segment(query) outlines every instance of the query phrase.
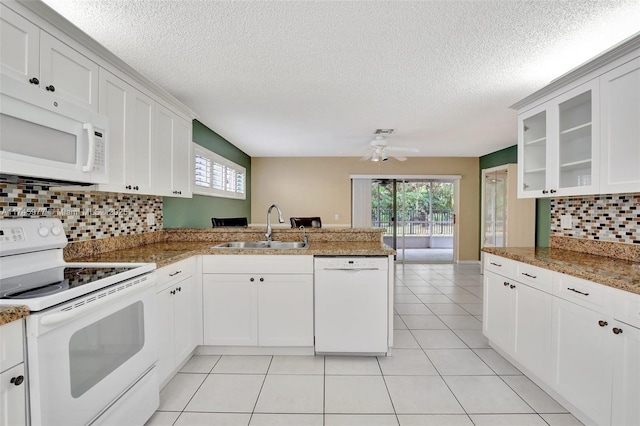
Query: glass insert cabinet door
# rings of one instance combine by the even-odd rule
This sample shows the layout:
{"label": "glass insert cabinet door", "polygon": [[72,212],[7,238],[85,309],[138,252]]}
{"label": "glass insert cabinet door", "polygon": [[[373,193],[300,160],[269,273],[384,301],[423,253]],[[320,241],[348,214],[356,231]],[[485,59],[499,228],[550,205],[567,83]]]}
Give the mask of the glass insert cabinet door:
{"label": "glass insert cabinet door", "polygon": [[547,184],[547,110],[542,110],[522,120],[521,129],[522,150],[523,152],[522,190],[526,192],[546,190]]}
{"label": "glass insert cabinet door", "polygon": [[597,84],[590,82],[567,92],[541,105],[519,115],[519,161],[520,165],[519,197],[536,197],[590,194],[596,188],[598,175],[592,172],[598,168],[598,122],[594,118],[593,105],[597,105],[598,91]]}
{"label": "glass insert cabinet door", "polygon": [[592,92],[588,91],[559,104],[558,108],[559,116],[559,188],[569,188],[579,186],[590,186],[592,181],[592,154],[593,150],[592,129]]}

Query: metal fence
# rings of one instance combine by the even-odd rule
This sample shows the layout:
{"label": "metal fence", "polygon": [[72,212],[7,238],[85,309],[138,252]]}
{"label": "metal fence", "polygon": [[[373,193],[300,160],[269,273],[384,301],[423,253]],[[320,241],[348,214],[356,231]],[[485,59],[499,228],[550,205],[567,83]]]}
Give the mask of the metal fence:
{"label": "metal fence", "polygon": [[[406,210],[402,212],[399,211],[396,219],[397,225],[397,232],[400,235],[445,236],[453,236],[453,210],[433,210],[429,218],[429,211],[417,210]],[[372,226],[386,229],[387,234],[393,233],[392,209],[382,209],[378,210],[372,209]]]}

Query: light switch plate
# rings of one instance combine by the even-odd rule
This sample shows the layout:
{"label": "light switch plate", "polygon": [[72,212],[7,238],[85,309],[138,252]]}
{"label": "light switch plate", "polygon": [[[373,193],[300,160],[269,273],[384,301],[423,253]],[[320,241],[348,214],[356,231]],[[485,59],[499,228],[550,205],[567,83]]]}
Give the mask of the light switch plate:
{"label": "light switch plate", "polygon": [[569,214],[565,214],[560,216],[561,228],[564,229],[571,229],[572,227],[572,216]]}
{"label": "light switch plate", "polygon": [[155,215],[152,213],[148,213],[146,217],[146,220],[147,226],[154,226],[156,222],[155,221]]}

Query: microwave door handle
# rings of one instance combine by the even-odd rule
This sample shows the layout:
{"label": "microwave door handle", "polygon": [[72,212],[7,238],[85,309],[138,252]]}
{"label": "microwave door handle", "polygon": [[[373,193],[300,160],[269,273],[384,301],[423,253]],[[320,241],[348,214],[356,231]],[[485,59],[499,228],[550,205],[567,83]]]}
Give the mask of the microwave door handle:
{"label": "microwave door handle", "polygon": [[87,130],[88,136],[89,147],[88,160],[86,165],[82,169],[83,172],[90,172],[93,170],[95,161],[95,134],[93,125],[90,123],[83,123],[83,129]]}

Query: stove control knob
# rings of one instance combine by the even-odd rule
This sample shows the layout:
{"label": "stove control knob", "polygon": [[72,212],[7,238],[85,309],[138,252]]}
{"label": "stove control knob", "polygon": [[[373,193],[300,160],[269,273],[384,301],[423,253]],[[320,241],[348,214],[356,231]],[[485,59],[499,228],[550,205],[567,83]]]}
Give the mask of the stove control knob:
{"label": "stove control knob", "polygon": [[40,227],[38,230],[38,234],[42,237],[47,237],[49,234],[49,229],[44,227]]}
{"label": "stove control knob", "polygon": [[51,233],[55,236],[59,236],[60,235],[62,231],[61,227],[57,226],[53,226],[51,229]]}

